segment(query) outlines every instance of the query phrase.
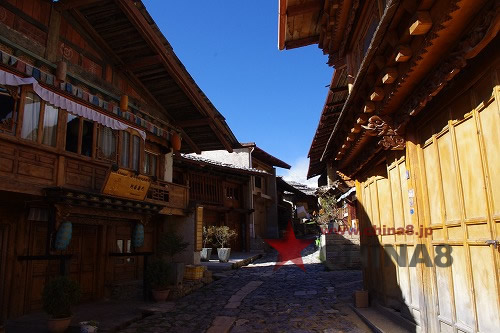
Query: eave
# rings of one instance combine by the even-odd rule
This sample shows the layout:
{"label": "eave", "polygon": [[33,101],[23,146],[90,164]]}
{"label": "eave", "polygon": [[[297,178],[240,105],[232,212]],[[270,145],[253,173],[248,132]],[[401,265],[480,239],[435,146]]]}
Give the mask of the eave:
{"label": "eave", "polygon": [[[231,151],[240,145],[224,119],[193,80],[173,51],[170,45],[158,28],[141,1],[98,0],[90,1],[61,0],[55,6],[71,16],[85,29],[95,42],[108,56],[113,65],[126,73],[126,75],[144,96],[147,101],[152,101],[154,107],[161,112],[172,125],[180,129],[182,137],[187,144],[182,147],[182,152],[197,152],[223,149]],[[201,119],[208,119],[207,123],[197,128],[186,126],[191,121],[195,121]]]}

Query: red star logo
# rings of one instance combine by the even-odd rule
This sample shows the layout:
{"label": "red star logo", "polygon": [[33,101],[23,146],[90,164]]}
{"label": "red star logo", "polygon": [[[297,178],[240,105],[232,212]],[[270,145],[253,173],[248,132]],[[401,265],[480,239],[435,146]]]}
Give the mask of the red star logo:
{"label": "red star logo", "polygon": [[296,238],[292,226],[291,222],[289,222],[287,228],[284,238],[279,240],[269,239],[264,239],[267,243],[278,251],[278,259],[275,265],[274,270],[278,269],[286,263],[286,262],[291,261],[305,272],[305,268],[303,263],[301,254],[302,250],[314,241],[310,239],[309,240],[299,239]]}

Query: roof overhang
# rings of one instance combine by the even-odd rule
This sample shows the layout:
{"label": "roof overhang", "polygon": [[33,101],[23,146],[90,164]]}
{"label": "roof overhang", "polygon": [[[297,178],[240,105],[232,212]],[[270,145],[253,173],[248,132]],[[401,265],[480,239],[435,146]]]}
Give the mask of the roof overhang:
{"label": "roof overhang", "polygon": [[59,0],[54,6],[81,26],[97,46],[104,52],[115,67],[123,71],[139,93],[146,101],[159,110],[164,119],[180,130],[182,137],[187,144],[182,147],[182,152],[197,152],[223,149],[232,152],[233,148],[239,147],[239,143],[222,116],[198,86],[175,54],[172,48],[147,11],[142,1],[118,0]]}

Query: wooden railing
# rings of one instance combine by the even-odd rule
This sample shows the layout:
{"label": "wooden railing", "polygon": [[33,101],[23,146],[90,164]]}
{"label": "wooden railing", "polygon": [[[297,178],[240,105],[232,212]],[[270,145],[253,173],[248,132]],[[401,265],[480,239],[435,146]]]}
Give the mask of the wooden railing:
{"label": "wooden railing", "polygon": [[186,209],[188,207],[189,199],[189,188],[185,186],[163,181],[157,181],[152,183],[148,192],[147,196],[146,201],[158,204],[167,204],[166,206],[170,208]]}
{"label": "wooden railing", "polygon": [[[39,195],[44,195],[44,188],[61,187],[93,193],[101,193],[110,165],[104,162],[81,156],[54,148],[42,146],[12,137],[0,136],[0,179],[3,183],[3,188],[11,191]],[[189,187],[162,181],[155,181],[151,185],[146,201],[167,206],[171,208],[186,209],[189,202]]]}

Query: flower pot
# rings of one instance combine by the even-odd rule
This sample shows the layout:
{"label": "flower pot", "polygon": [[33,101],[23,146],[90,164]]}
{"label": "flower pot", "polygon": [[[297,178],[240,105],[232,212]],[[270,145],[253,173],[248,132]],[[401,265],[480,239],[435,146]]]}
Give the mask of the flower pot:
{"label": "flower pot", "polygon": [[218,257],[220,262],[228,262],[229,260],[231,248],[219,248],[217,249]]}
{"label": "flower pot", "polygon": [[169,279],[171,284],[175,286],[181,285],[184,277],[184,273],[185,265],[184,263],[171,263],[170,265],[171,269],[169,273]]}
{"label": "flower pot", "polygon": [[97,332],[98,328],[99,327],[90,324],[90,322],[86,321],[85,322],[81,322],[79,323],[80,327],[80,333],[93,333]]}
{"label": "flower pot", "polygon": [[49,332],[54,333],[62,333],[66,331],[69,326],[70,322],[71,322],[72,316],[71,317],[63,318],[52,319],[48,319],[47,326]]}
{"label": "flower pot", "polygon": [[168,290],[152,290],[153,297],[156,302],[165,302],[168,297],[170,290],[166,289]]}
{"label": "flower pot", "polygon": [[213,248],[202,248],[202,250],[200,252],[200,260],[205,262],[210,260],[212,249]]}

